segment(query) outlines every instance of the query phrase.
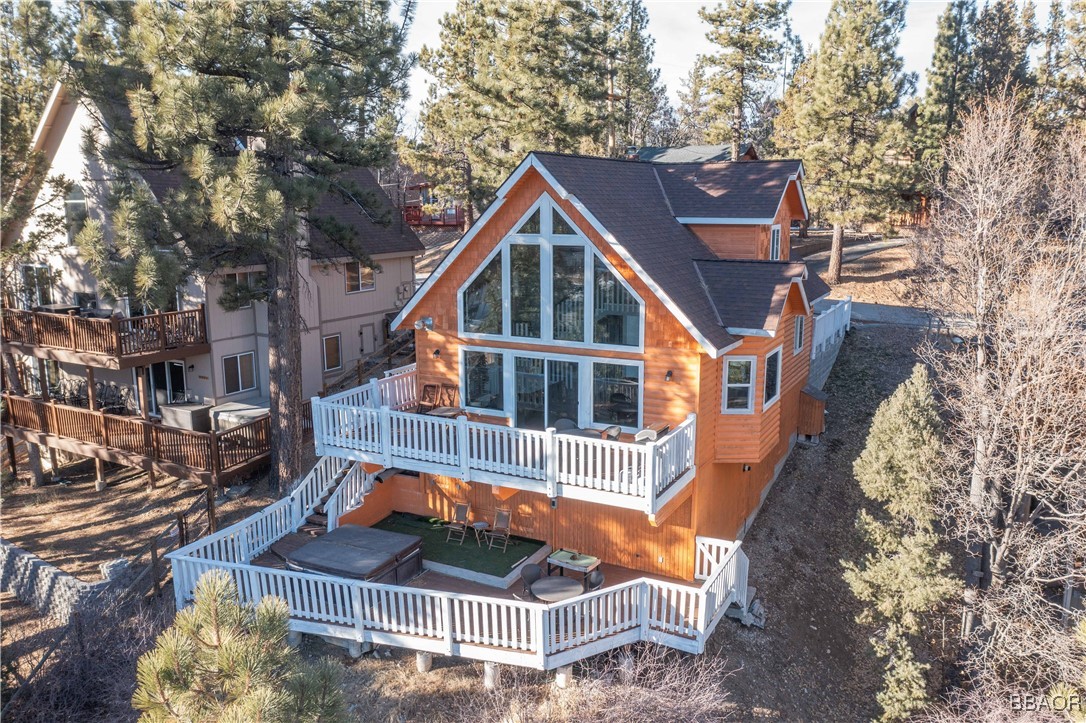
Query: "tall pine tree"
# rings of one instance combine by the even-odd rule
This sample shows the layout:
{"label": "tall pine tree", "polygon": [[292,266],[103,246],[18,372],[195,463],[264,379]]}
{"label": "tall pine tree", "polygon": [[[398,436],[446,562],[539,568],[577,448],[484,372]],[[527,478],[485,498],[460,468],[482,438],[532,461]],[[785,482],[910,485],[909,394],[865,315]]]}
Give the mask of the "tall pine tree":
{"label": "tall pine tree", "polygon": [[[319,201],[331,193],[369,213],[370,196],[349,180],[351,171],[380,163],[386,157],[392,138],[391,112],[401,96],[408,63],[402,54],[402,27],[391,20],[388,1],[317,3],[293,0],[253,3],[224,3],[213,0],[181,0],[169,3],[85,3],[80,39],[79,79],[83,90],[107,116],[108,141],[97,148],[116,170],[111,239],[98,224],[88,223],[77,240],[82,252],[97,263],[99,275],[133,275],[135,291],[150,297],[163,289],[171,292],[191,273],[206,275],[222,268],[261,264],[267,269],[267,290],[257,290],[267,302],[268,322],[273,474],[283,492],[301,474],[301,294],[298,265],[314,252],[307,230],[317,227],[337,250],[335,254],[368,261],[354,229],[313,213]],[[170,189],[150,204],[146,187],[131,171],[170,179]]]}
{"label": "tall pine tree", "polygon": [[899,137],[900,120],[895,113],[904,94],[912,87],[913,79],[903,71],[903,61],[896,51],[904,24],[905,3],[901,0],[833,0],[817,53],[807,63],[788,93],[786,115],[778,135],[782,146],[801,157],[808,173],[806,186],[809,204],[833,225],[833,239],[827,281],[837,284],[840,279],[844,226],[881,218],[898,199],[898,182],[903,168],[893,160]]}
{"label": "tall pine tree", "polygon": [[680,139],[680,144],[693,144],[698,145],[706,143],[711,123],[711,116],[708,109],[709,103],[709,84],[706,60],[704,56],[698,56],[678,91],[679,105],[676,112]]}
{"label": "tall pine tree", "polygon": [[1057,83],[1058,89],[1063,106],[1063,111],[1068,121],[1086,122],[1086,0],[1073,0],[1068,7],[1065,29],[1066,35],[1066,52]]}
{"label": "tall pine tree", "polygon": [[[977,17],[975,28],[974,62],[975,66],[975,91],[980,96],[998,96],[1007,89],[1018,90],[1030,87],[1032,83],[1029,65],[1029,49],[1033,41],[1032,6],[1027,3],[1022,18],[1018,16],[1014,0],[995,0],[982,8]],[[1023,17],[1029,24],[1022,22]]]}
{"label": "tall pine tree", "polygon": [[973,85],[974,62],[971,40],[976,17],[974,0],[953,0],[939,17],[933,60],[927,72],[927,85],[918,120],[918,140],[922,160],[929,164],[936,159],[945,140],[959,125],[959,116],[973,98]]}
{"label": "tall pine tree", "polygon": [[711,141],[728,140],[731,144],[733,159],[737,159],[749,125],[748,119],[758,106],[766,101],[767,84],[772,85],[784,52],[784,37],[790,0],[728,0],[712,9],[704,7],[699,11],[699,17],[710,26],[707,37],[719,50],[705,59],[709,69],[710,107],[714,120],[709,133]]}

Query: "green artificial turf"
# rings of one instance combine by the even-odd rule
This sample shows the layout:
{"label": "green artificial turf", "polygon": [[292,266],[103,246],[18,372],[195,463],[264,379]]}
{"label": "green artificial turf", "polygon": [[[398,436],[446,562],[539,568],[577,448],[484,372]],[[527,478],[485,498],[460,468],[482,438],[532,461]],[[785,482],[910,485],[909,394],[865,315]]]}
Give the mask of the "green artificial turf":
{"label": "green artificial turf", "polygon": [[469,528],[461,545],[455,541],[446,542],[447,531],[442,520],[435,518],[424,518],[411,514],[395,512],[372,526],[379,529],[418,536],[423,539],[422,548],[423,558],[434,562],[496,576],[503,577],[510,573],[515,563],[543,548],[543,542],[512,536],[504,554],[498,546],[489,550],[484,539],[483,546],[477,545],[474,532]]}

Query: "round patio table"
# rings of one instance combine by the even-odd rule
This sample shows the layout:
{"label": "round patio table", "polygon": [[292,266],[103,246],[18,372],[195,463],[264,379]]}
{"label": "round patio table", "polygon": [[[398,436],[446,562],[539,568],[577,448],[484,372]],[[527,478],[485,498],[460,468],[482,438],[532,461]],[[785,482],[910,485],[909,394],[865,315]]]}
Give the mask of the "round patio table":
{"label": "round patio table", "polygon": [[559,602],[577,596],[583,592],[583,583],[575,579],[562,576],[551,576],[542,578],[531,585],[532,595],[546,602]]}

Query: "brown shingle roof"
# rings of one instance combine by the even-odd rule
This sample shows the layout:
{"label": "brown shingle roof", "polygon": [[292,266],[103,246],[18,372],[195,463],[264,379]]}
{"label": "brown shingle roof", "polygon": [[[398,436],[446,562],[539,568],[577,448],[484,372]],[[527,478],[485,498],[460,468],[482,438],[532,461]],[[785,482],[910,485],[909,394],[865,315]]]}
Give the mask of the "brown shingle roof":
{"label": "brown shingle roof", "polygon": [[806,267],[803,262],[789,261],[699,259],[692,262],[701,280],[704,292],[710,300],[722,326],[733,329],[754,329],[772,331],[776,330],[794,279],[803,277]]}
{"label": "brown shingle roof", "polygon": [[774,218],[791,176],[799,173],[801,163],[797,160],[779,160],[775,161],[750,161],[735,163],[658,164],[663,187],[676,217],[719,218]]}

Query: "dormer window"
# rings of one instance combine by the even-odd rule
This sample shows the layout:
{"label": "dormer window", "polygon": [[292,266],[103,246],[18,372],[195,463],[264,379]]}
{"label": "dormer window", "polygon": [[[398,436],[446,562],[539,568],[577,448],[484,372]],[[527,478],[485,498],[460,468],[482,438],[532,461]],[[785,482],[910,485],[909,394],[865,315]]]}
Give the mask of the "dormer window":
{"label": "dormer window", "polygon": [[88,215],[85,195],[78,185],[73,185],[65,198],[65,218],[69,245],[73,245],[78,234],[84,227]]}
{"label": "dormer window", "polygon": [[544,343],[579,344],[593,347],[640,348],[644,321],[644,305],[624,280],[546,194],[514,227],[516,231],[502,240],[482,267],[460,292],[460,332],[467,336],[492,337],[511,341],[529,339]]}
{"label": "dormer window", "polygon": [[770,228],[770,234],[769,259],[774,261],[781,260],[781,225],[775,225]]}

